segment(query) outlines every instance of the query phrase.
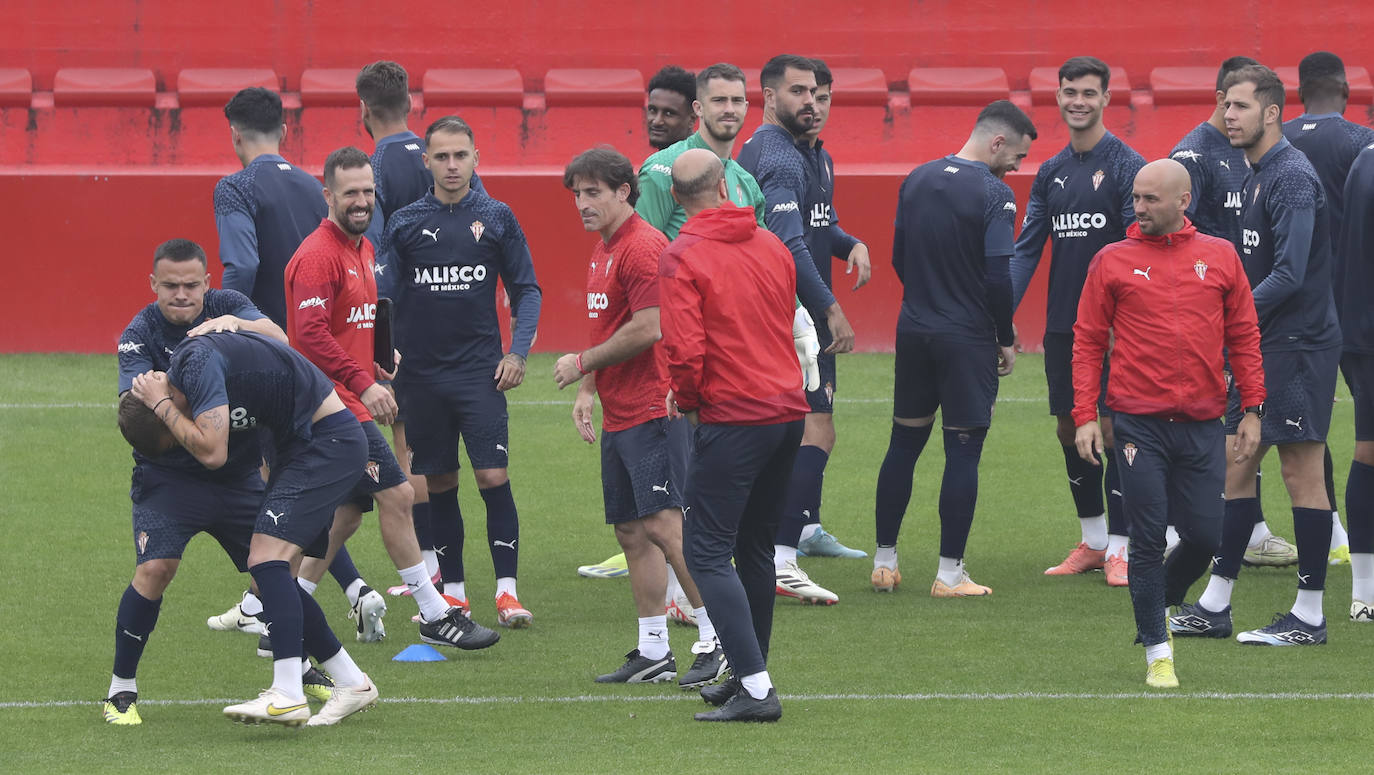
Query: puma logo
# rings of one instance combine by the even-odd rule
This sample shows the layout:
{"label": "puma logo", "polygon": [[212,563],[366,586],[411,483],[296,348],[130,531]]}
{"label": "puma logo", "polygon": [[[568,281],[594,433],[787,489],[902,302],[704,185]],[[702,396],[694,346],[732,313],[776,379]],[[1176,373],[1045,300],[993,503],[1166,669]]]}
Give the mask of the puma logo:
{"label": "puma logo", "polygon": [[665,480],[664,484],[662,486],[658,485],[651,485],[651,492],[662,492],[666,496],[670,494],[668,488],[669,480]]}
{"label": "puma logo", "polygon": [[1296,421],[1291,419],[1285,419],[1285,424],[1291,426],[1295,427],[1298,431],[1302,431],[1302,427],[1301,423],[1303,418],[1299,416]]}
{"label": "puma logo", "polygon": [[437,243],[437,235],[441,228],[436,228],[435,230],[431,231],[427,229],[422,229],[422,234],[426,236],[430,236],[435,243]]}
{"label": "puma logo", "polygon": [[1081,486],[1083,480],[1083,476],[1075,478],[1073,477],[1069,477],[1069,483],[1073,486]]}
{"label": "puma logo", "polygon": [[1067,176],[1063,177],[1055,177],[1052,181],[1057,184],[1061,187],[1061,191],[1064,188],[1068,178]]}
{"label": "puma logo", "polygon": [[1140,275],[1145,277],[1147,281],[1150,280],[1149,272],[1151,271],[1152,267],[1147,267],[1143,270],[1137,268],[1133,270],[1133,275]]}
{"label": "puma logo", "polygon": [[514,539],[509,542],[498,540],[493,540],[492,543],[493,547],[505,547],[514,551],[516,548],[516,543],[519,539]]}
{"label": "puma logo", "polygon": [[274,522],[274,526],[278,525],[280,520],[286,513],[275,513],[270,509],[266,509],[266,515],[270,518],[272,518]]}

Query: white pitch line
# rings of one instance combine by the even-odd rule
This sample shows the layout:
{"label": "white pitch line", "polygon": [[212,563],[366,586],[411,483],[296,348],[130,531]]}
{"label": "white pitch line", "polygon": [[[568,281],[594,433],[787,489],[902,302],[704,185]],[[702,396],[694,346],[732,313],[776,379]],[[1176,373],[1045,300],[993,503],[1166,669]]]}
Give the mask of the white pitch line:
{"label": "white pitch line", "polygon": [[[82,402],[60,402],[58,403],[0,403],[0,410],[38,410],[61,409],[116,409],[118,404],[110,403]],[[511,400],[506,403],[512,406],[562,406],[571,407],[571,401],[539,400],[526,401],[518,400]],[[835,404],[891,404],[892,398],[852,398],[836,397]],[[998,399],[997,403],[1044,403],[1048,398],[1041,396],[1039,397],[1003,397]]]}
{"label": "white pitch line", "polygon": [[[982,702],[1088,700],[1108,701],[1125,700],[1220,700],[1365,701],[1374,700],[1374,693],[1241,692],[1156,693],[1152,692],[1088,693],[1061,692],[1011,692],[1007,693],[982,693],[784,694],[780,697],[790,702],[863,701],[896,702],[922,702],[941,701]],[[410,697],[380,698],[382,704],[413,705],[578,704],[629,702],[634,703],[651,703],[700,702],[700,698],[691,693],[647,696],[587,695],[552,697],[510,697],[496,696],[429,698]],[[95,706],[99,700],[51,700],[47,701],[16,701],[0,702],[0,710],[38,709]],[[143,705],[194,706],[222,705],[237,702],[237,698],[203,698],[193,699],[141,700]]]}

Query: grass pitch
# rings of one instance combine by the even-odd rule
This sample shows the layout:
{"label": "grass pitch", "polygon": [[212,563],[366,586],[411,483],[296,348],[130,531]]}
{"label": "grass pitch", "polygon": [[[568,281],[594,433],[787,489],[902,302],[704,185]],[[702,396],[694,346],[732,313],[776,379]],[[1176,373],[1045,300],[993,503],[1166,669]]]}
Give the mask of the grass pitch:
{"label": "grass pitch", "polygon": [[[116,771],[251,771],[694,772],[751,767],[780,772],[1060,772],[1072,770],[1356,771],[1364,768],[1370,681],[1363,677],[1374,627],[1348,621],[1349,569],[1332,568],[1328,578],[1329,646],[1279,649],[1183,639],[1176,644],[1180,691],[1147,691],[1126,590],[1108,589],[1101,575],[1043,577],[1079,539],[1047,407],[1041,358],[1025,355],[1003,387],[983,461],[979,504],[966,559],[973,578],[995,589],[987,600],[933,600],[926,593],[935,572],[942,456],[937,435],[920,461],[899,549],[905,584],[889,596],[870,591],[870,560],[805,559],[802,566],[841,600],[828,609],[779,600],[769,669],[785,703],[779,725],[701,725],[690,718],[704,704],[673,686],[602,686],[591,681],[636,644],[628,582],[579,578],[573,570],[617,551],[602,517],[597,451],[580,441],[569,419],[571,394],[552,388],[552,356],[531,357],[526,384],[511,394],[511,478],[522,521],[521,601],[536,615],[532,630],[507,632],[491,650],[447,653],[444,663],[402,664],[389,659],[416,637],[407,600],[391,599],[386,642],[356,645],[342,592],[327,578],[316,594],[350,651],[382,690],[380,707],[329,730],[240,727],[222,718],[220,706],[255,695],[271,678],[251,636],[212,632],[203,621],[233,603],[245,583],[210,538],[193,541],[165,600],[139,672],[141,728],[103,725],[98,704],[108,686],[115,608],[134,568],[127,493],[130,458],[114,421],[115,366],[113,356],[0,356],[0,516],[3,520],[0,662],[0,769],[17,772]],[[852,355],[841,358],[837,413],[839,441],[827,474],[822,522],[846,543],[872,552],[873,492],[890,425],[891,355]],[[470,537],[465,555],[475,619],[494,626],[493,587],[480,499],[466,471],[459,488]],[[1246,569],[1234,600],[1237,628],[1259,627],[1292,603],[1293,570]],[[397,583],[370,519],[350,545],[359,567],[375,588]],[[1353,443],[1351,404],[1339,400],[1331,440],[1341,493]],[[1276,533],[1292,538],[1288,504],[1271,454],[1264,501]],[[690,658],[691,629],[674,627],[670,637],[681,664]]]}

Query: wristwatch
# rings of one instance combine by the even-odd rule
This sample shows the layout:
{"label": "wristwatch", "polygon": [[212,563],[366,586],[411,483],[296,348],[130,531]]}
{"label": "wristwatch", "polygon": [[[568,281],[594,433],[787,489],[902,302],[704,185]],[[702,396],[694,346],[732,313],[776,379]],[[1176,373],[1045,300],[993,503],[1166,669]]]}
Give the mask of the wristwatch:
{"label": "wristwatch", "polygon": [[1245,407],[1244,410],[1245,413],[1254,413],[1258,418],[1263,419],[1266,413],[1265,407],[1265,403],[1260,403],[1253,406]]}

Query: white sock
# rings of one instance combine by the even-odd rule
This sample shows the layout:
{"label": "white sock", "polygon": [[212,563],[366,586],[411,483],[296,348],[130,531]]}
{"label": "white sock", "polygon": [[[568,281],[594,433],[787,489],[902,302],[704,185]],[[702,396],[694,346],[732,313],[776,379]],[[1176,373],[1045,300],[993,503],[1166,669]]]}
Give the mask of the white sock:
{"label": "white sock", "polygon": [[400,577],[410,590],[411,595],[418,605],[421,616],[426,621],[433,621],[442,616],[449,606],[435,588],[428,574],[426,565],[422,562],[411,567],[398,570]]}
{"label": "white sock", "polygon": [[773,687],[771,680],[766,670],[760,672],[745,676],[740,679],[744,688],[753,699],[760,700],[764,699]]}
{"label": "white sock", "polygon": [[1352,599],[1367,603],[1374,602],[1374,554],[1352,552],[1350,558],[1352,578]]}
{"label": "white sock", "polygon": [[963,564],[961,559],[953,559],[940,556],[938,562],[938,566],[937,579],[948,586],[952,587],[958,584],[962,576]]}
{"label": "white sock", "polygon": [[1319,626],[1324,620],[1322,609],[1323,595],[1323,590],[1298,589],[1296,599],[1291,612],[1304,622],[1312,626]]}
{"label": "white sock", "polygon": [[[297,582],[301,589],[303,589],[308,595],[313,596],[317,588],[317,582],[310,581],[302,577],[298,577]],[[354,601],[350,600],[350,604]]]}
{"label": "white sock", "polygon": [[516,577],[501,577],[496,579],[496,590],[494,598],[499,598],[503,593],[511,595],[513,597],[519,597],[516,593]]}
{"label": "white sock", "polygon": [[1129,540],[1127,536],[1114,534],[1109,534],[1106,552],[1108,557],[1117,556],[1124,560],[1129,560],[1128,553]]}
{"label": "white sock", "polygon": [[874,568],[882,567],[892,569],[898,568],[897,551],[895,546],[889,547],[882,547],[880,546],[875,548],[874,559]]}
{"label": "white sock", "polygon": [[682,593],[682,589],[680,583],[676,574],[670,563],[666,563],[667,583],[665,593],[665,607],[676,599],[678,595]]}
{"label": "white sock", "polygon": [[1267,524],[1267,521],[1262,521],[1254,525],[1248,545],[1250,547],[1256,547],[1272,534]]}
{"label": "white sock", "polygon": [[443,582],[443,594],[453,597],[464,602],[467,598],[465,590],[465,582]]}
{"label": "white sock", "polygon": [[802,529],[800,536],[800,540],[804,541],[810,539],[822,530],[822,527],[820,523],[807,523]]}
{"label": "white sock", "polygon": [[1145,647],[1145,653],[1147,664],[1151,663],[1157,659],[1172,657],[1172,650],[1167,640],[1161,643]]}
{"label": "white sock", "polygon": [[797,556],[797,548],[789,546],[775,544],[775,570],[782,570],[785,564],[789,562],[795,564]]}
{"label": "white sock", "polygon": [[427,575],[432,579],[438,571],[437,553],[432,549],[424,549],[421,553],[426,569]]}
{"label": "white sock", "polygon": [[345,589],[346,596],[351,606],[356,605],[361,594],[361,590],[365,583],[361,577],[354,579]]}
{"label": "white sock", "polygon": [[717,636],[716,630],[707,613],[706,606],[693,608],[692,612],[697,621],[699,640],[704,641],[714,640]]}
{"label": "white sock", "polygon": [[107,697],[112,697],[120,692],[137,692],[136,678],[122,678],[112,675],[110,687]]}
{"label": "white sock", "polygon": [[311,663],[307,657],[302,657],[301,662],[301,671],[303,676],[309,671],[311,667]]}
{"label": "white sock", "polygon": [[305,702],[302,683],[302,672],[300,668],[300,662],[298,658],[274,659],[273,668],[274,677],[272,687],[285,695],[288,700],[300,702]]}
{"label": "white sock", "polygon": [[655,660],[663,659],[669,652],[669,643],[667,635],[667,619],[665,614],[657,616],[643,617],[638,618],[638,648],[641,655],[648,659]]}
{"label": "white sock", "polygon": [[368,683],[368,679],[352,659],[345,649],[342,648],[331,658],[321,663],[324,670],[331,676],[338,686],[353,687],[362,686]]}
{"label": "white sock", "polygon": [[1338,511],[1333,511],[1332,514],[1333,523],[1332,530],[1331,549],[1338,549],[1349,545],[1348,535],[1340,520],[1340,516]]}
{"label": "white sock", "polygon": [[1107,521],[1105,514],[1094,517],[1080,519],[1082,542],[1091,549],[1101,551],[1107,547],[1108,541]]}
{"label": "white sock", "polygon": [[1176,547],[1180,540],[1180,537],[1177,530],[1174,526],[1167,526],[1165,538],[1166,538],[1166,553],[1171,552]]}
{"label": "white sock", "polygon": [[250,591],[244,593],[240,603],[240,610],[246,616],[255,616],[261,614],[263,610],[262,604],[258,597]]}
{"label": "white sock", "polygon": [[1229,607],[1235,580],[1212,574],[1203,593],[1199,598],[1197,604],[1209,612],[1218,613]]}

